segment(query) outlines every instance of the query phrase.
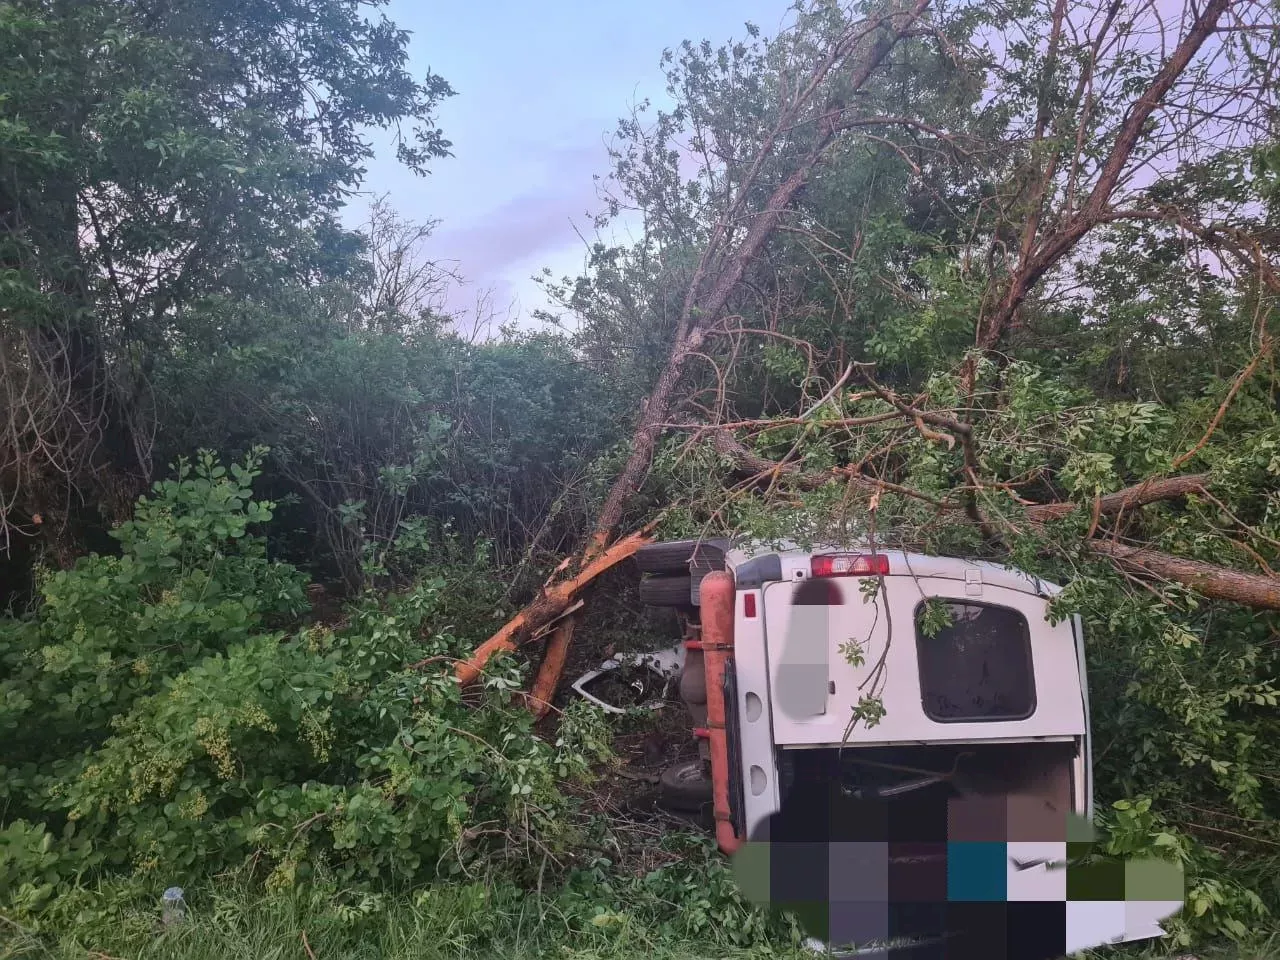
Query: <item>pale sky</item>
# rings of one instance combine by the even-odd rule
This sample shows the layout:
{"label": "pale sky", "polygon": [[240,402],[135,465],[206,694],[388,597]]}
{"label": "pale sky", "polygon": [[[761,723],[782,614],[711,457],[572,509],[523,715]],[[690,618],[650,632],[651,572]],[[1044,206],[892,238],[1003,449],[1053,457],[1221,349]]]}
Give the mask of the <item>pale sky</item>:
{"label": "pale sky", "polygon": [[[786,17],[790,0],[651,0],[645,3],[548,0],[541,2],[439,3],[393,0],[385,10],[389,18],[411,33],[409,68],[420,75],[429,67],[449,81],[458,94],[443,104],[438,118],[455,156],[435,162],[430,177],[418,178],[397,164],[392,148],[382,149],[370,165],[364,190],[389,194],[392,205],[407,218],[441,221],[427,249],[432,257],[452,262],[468,282],[450,295],[450,308],[472,308],[480,291],[491,289],[499,319],[510,309],[524,317],[544,301],[530,277],[548,265],[557,276],[580,273],[586,251],[574,228],[590,237],[589,215],[601,208],[592,176],[609,172],[604,140],[633,104],[648,97],[658,107],[668,104],[659,60],[663,49],[686,39],[719,43],[745,36],[744,22],[751,21],[773,36]],[[363,218],[362,204],[354,203],[347,218],[353,225]]]}

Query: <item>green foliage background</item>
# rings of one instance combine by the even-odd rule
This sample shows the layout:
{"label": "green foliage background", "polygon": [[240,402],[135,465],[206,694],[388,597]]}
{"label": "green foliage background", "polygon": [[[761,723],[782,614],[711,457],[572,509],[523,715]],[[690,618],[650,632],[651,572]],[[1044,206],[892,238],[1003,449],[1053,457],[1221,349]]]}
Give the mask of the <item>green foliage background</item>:
{"label": "green foliage background", "polygon": [[[445,942],[456,952],[574,945],[587,953],[790,949],[794,932],[747,909],[706,844],[681,836],[640,842],[662,865],[637,867],[622,826],[602,815],[590,788],[611,760],[609,725],[579,703],[536,731],[514,694],[528,679],[525,657],[500,658],[474,691],[459,691],[449,668],[533,593],[585,536],[628,450],[630,428],[669,354],[683,300],[729,196],[757,210],[814,138],[806,116],[746,175],[797,76],[869,5],[803,4],[788,35],[682,45],[663,56],[673,108],[641,108],[617,127],[600,226],[639,211],[645,228],[634,243],[597,242],[583,276],[547,280],[543,328],[467,339],[431,296],[445,276],[394,216],[350,232],[338,217],[362,177],[370,127],[397,128],[411,169],[449,160],[434,114],[449,84],[406,72],[408,38],[372,2],[54,2],[0,2],[0,519],[7,545],[0,630],[0,918],[17,952],[178,948],[153,930],[159,890],[183,884],[210,944],[253,943],[253,924],[346,951],[375,936]],[[1188,868],[1188,906],[1159,950],[1257,940],[1280,913],[1279,621],[1277,616],[1119,567],[1089,547],[1099,535],[1273,580],[1280,561],[1280,447],[1273,287],[1215,247],[1194,248],[1164,213],[1220,225],[1265,263],[1276,263],[1280,148],[1264,123],[1225,143],[1190,142],[1129,200],[1153,215],[1104,223],[1029,296],[998,352],[973,356],[977,318],[1010,274],[1040,152],[1079,142],[1081,169],[1097,169],[1127,102],[1155,71],[1154,53],[1125,53],[1107,66],[1113,96],[1088,106],[1073,97],[1088,45],[1078,39],[1053,63],[1044,50],[1053,4],[943,4],[932,13],[947,45],[913,35],[858,95],[858,110],[914,122],[841,137],[745,275],[680,389],[679,419],[734,423],[747,450],[829,482],[755,481],[696,430],[669,430],[625,521],[636,526],[662,511],[662,534],[855,539],[1008,562],[1066,586],[1054,614],[1082,616],[1089,645],[1097,788],[1110,853],[1172,856]],[[597,585],[576,656],[671,638],[634,601],[625,569]],[[1237,81],[1274,110],[1275,35],[1227,35]],[[1204,474],[1200,492],[1095,520],[1095,498],[1170,474]],[[860,376],[921,409],[972,424],[968,443],[917,428]],[[1049,524],[1028,523],[1027,503],[1077,505]],[[1054,135],[1032,147],[1027,131],[1047,108],[1055,131]],[[814,103],[844,103],[844,78],[833,76]],[[1049,227],[1066,207],[1060,182],[1046,203]],[[875,493],[847,479],[853,470],[888,483]]]}

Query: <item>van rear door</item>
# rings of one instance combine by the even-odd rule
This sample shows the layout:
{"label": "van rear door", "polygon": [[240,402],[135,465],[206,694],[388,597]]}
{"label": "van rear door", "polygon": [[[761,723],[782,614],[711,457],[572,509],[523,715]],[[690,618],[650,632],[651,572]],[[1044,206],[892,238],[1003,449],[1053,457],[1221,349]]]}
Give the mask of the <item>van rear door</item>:
{"label": "van rear door", "polygon": [[[874,578],[834,577],[768,583],[762,592],[774,741],[780,746],[898,742],[935,742],[998,739],[1069,739],[1084,735],[1085,721],[1074,637],[1070,622],[1048,623],[1045,599],[1030,593],[947,578],[892,575],[883,578],[883,590]],[[879,698],[885,712],[879,723],[849,725],[855,709],[867,697]]]}

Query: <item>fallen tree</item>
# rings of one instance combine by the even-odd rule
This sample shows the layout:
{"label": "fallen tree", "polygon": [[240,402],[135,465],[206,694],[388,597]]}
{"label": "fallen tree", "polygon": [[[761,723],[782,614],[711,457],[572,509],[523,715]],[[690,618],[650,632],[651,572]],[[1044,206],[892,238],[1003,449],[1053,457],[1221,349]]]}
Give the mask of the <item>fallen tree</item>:
{"label": "fallen tree", "polygon": [[1130,545],[1102,539],[1091,539],[1086,544],[1091,551],[1114,559],[1121,567],[1143,576],[1162,578],[1181,584],[1208,598],[1223,600],[1259,610],[1280,610],[1280,577],[1247,572],[1218,565],[1183,558],[1149,548]]}
{"label": "fallen tree", "polygon": [[568,608],[580,591],[598,576],[634,554],[639,547],[650,541],[644,532],[637,532],[621,539],[597,552],[572,575],[547,584],[537,598],[476,649],[472,656],[455,667],[457,679],[465,684],[477,679],[486,662],[496,653],[515,650],[521,640],[535,635],[539,628],[549,625]]}
{"label": "fallen tree", "polygon": [[[1198,95],[1220,107],[1235,98],[1262,107],[1265,81],[1252,75],[1225,91],[1224,45],[1210,38],[1266,32],[1254,4],[1218,0],[1187,10],[1177,27],[1159,22],[1166,46],[1142,50],[1153,69],[1138,76],[1129,66],[1145,35],[1113,5],[1078,12],[1059,0],[1030,16],[1046,32],[1042,50],[1024,54],[1040,91],[1025,119],[1019,86],[998,92],[1015,70],[992,70],[989,54],[978,55],[982,30],[1000,22],[930,20],[928,2],[887,7],[851,22],[811,9],[792,33],[758,62],[775,71],[769,123],[759,120],[759,104],[693,102],[692,84],[714,67],[709,49],[684,76],[688,122],[705,157],[703,202],[690,217],[671,210],[676,194],[662,191],[667,143],[643,141],[627,162],[639,197],[667,233],[652,256],[698,253],[684,283],[683,298],[621,466],[581,551],[560,565],[562,576],[475,652],[458,679],[474,680],[490,653],[550,635],[531,699],[538,713],[552,700],[575,628],[566,611],[620,543],[613,540],[628,506],[646,481],[662,433],[674,429],[707,441],[742,480],[730,491],[838,491],[846,504],[861,496],[864,510],[893,497],[945,526],[962,514],[988,543],[1089,511],[1082,545],[1132,577],[1169,579],[1211,598],[1275,610],[1275,583],[1260,553],[1261,574],[1119,544],[1115,533],[1147,505],[1206,494],[1210,474],[1175,470],[1209,464],[1210,441],[1275,344],[1268,332],[1275,273],[1272,239],[1265,232],[1202,226],[1218,195],[1200,189],[1198,210],[1165,202],[1166,185],[1145,183],[1136,175],[1160,156],[1172,163],[1208,163],[1236,132],[1258,135],[1260,113],[1223,114],[1215,127],[1194,104]],[[1240,283],[1255,339],[1253,355],[1181,452],[1122,475],[1123,489],[1080,495],[1081,470],[1103,470],[1107,461],[1049,419],[1038,429],[1005,416],[1011,348],[1114,243],[1103,232],[1120,224],[1136,229],[1169,228],[1217,259],[1214,269]],[[922,196],[949,218],[961,274],[974,274],[958,293],[900,266],[866,261],[870,213],[847,228],[825,224],[842,178],[872,149],[904,168],[901,203]],[[796,326],[820,292],[837,321],[853,329],[869,284],[880,287],[906,317],[941,310],[939,289],[955,294],[972,341],[957,356],[957,336],[937,351],[917,337],[914,355],[867,343],[851,355],[843,338],[819,345]],[[786,409],[736,415],[733,374],[757,340],[800,355],[801,386]],[[941,85],[996,83],[996,99],[1020,119],[993,129],[925,96],[902,99],[900,91],[932,67],[947,76]],[[948,466],[945,486],[914,483],[911,453],[922,443]],[[737,435],[744,430],[793,437],[791,451],[778,459],[757,452]],[[1040,449],[1043,463],[1011,477],[1002,463],[1027,457],[1026,449]],[[996,182],[975,198],[954,193],[965,179]],[[909,368],[928,359],[936,383],[926,384]],[[804,462],[812,444],[822,445],[821,469]],[[868,388],[849,394],[845,385],[854,373]],[[865,207],[886,194],[867,184]],[[1252,540],[1260,529],[1233,518]],[[1066,497],[1054,471],[1071,476]],[[748,136],[735,109],[752,118]],[[957,195],[973,208],[956,214]]]}
{"label": "fallen tree", "polygon": [[[813,490],[839,479],[872,490],[893,492],[929,503],[943,510],[962,510],[963,504],[944,502],[929,494],[883,479],[866,475],[858,465],[831,468],[824,472],[805,472],[798,464],[770,460],[750,450],[728,430],[708,428],[716,451],[732,459],[740,471],[750,475],[753,480],[781,477],[801,488]],[[1163,478],[1151,478],[1133,486],[1098,497],[1093,506],[1094,512],[1106,515],[1164,500],[1177,499],[1192,493],[1202,492],[1209,481],[1209,473],[1199,473]],[[1041,523],[1062,518],[1082,509],[1082,504],[1071,502],[1025,503],[1021,506],[1029,520]]]}
{"label": "fallen tree", "polygon": [[[900,41],[917,32],[920,17],[930,0],[916,0],[908,6],[891,6],[842,30],[819,56],[779,114],[748,167],[743,182],[726,197],[726,210],[714,227],[690,279],[668,359],[646,399],[630,444],[630,453],[604,501],[587,545],[566,567],[575,573],[551,586],[482,645],[457,674],[463,683],[474,679],[492,653],[513,648],[519,636],[528,636],[559,614],[602,568],[596,561],[599,556],[616,556],[610,546],[625,506],[644,480],[662,424],[668,419],[688,359],[698,353],[754,258],[777,229],[780,219],[842,131],[847,128],[840,105],[819,103],[835,75],[842,79],[841,87],[849,94],[859,93]],[[781,139],[794,137],[799,128],[808,131],[810,143],[756,212],[747,208],[753,193],[761,188],[765,168]],[[568,625],[555,634],[534,687],[547,695],[534,702],[537,710],[557,685],[573,630]],[[742,238],[734,240],[742,223],[749,223]]]}
{"label": "fallen tree", "polygon": [[[1182,558],[1149,548],[1130,545],[1102,537],[1091,537],[1084,542],[1088,551],[1114,559],[1122,568],[1140,576],[1158,577],[1181,584],[1206,597],[1230,601],[1257,609],[1280,610],[1280,577],[1237,570],[1226,566]],[[749,474],[753,482],[768,477],[781,477],[798,487],[813,490],[841,480],[880,493],[885,491],[929,502],[939,510],[962,515],[965,506],[957,501],[946,502],[897,484],[865,476],[848,466],[824,472],[804,472],[796,464],[771,461],[749,450],[726,431],[713,431],[716,450],[733,458],[743,473]],[[1020,505],[1021,512],[1031,523],[1042,524],[1090,509],[1095,517],[1113,515],[1163,501],[1177,500],[1186,496],[1206,492],[1211,476],[1205,473],[1150,479],[1095,499],[1092,508],[1080,503],[1066,502]]]}

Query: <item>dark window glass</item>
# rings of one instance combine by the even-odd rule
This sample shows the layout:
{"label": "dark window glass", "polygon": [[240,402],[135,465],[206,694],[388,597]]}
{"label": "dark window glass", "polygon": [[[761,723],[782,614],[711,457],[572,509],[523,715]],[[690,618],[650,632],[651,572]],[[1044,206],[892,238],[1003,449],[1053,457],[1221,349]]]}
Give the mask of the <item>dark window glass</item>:
{"label": "dark window glass", "polygon": [[[1034,712],[1036,701],[1028,623],[1016,610],[996,606],[934,599],[925,603],[944,605],[949,618],[926,615],[926,604],[917,609],[916,634],[922,703],[926,715],[937,722],[1004,721],[1025,719]],[[950,625],[938,627],[940,619],[950,619]]]}

